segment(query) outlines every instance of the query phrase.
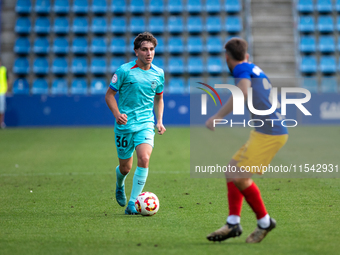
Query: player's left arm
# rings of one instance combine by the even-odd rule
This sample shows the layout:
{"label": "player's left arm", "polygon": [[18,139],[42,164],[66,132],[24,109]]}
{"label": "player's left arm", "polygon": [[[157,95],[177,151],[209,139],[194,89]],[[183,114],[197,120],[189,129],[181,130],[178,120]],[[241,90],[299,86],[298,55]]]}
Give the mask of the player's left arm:
{"label": "player's left arm", "polygon": [[154,109],[156,116],[157,122],[156,127],[158,130],[158,134],[162,135],[166,130],[166,129],[163,124],[163,118],[164,106],[163,93],[159,94],[156,94],[154,100]]}
{"label": "player's left arm", "polygon": [[[230,97],[225,105],[223,105],[221,109],[214,115],[206,121],[206,127],[211,130],[214,131],[214,119],[223,119],[226,115],[230,114],[233,110],[233,96],[230,96]],[[237,87],[240,88],[243,93],[245,102],[247,100],[248,92],[248,88],[252,87],[251,86],[251,81],[248,79],[242,79],[238,82]]]}

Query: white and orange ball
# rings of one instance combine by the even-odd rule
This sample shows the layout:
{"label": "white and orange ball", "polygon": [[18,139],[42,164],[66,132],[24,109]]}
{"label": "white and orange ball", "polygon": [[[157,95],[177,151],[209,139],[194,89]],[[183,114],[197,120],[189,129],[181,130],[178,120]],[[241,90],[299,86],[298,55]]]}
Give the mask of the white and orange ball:
{"label": "white and orange ball", "polygon": [[158,210],[160,205],[159,200],[155,194],[150,192],[144,192],[139,195],[138,196],[135,202],[135,207],[138,212],[143,216],[151,216],[157,213]]}

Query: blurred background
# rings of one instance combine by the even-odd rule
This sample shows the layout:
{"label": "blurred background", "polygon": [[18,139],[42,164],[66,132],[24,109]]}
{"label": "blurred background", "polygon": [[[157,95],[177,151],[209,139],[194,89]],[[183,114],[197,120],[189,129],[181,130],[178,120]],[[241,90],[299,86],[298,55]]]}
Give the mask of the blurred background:
{"label": "blurred background", "polygon": [[7,104],[5,118],[6,127],[16,126],[87,125],[110,125],[114,123],[112,115],[105,105],[104,96],[113,73],[121,64],[134,60],[133,41],[138,33],[148,31],[154,34],[158,41],[154,63],[165,70],[165,123],[175,125],[188,125],[190,111],[189,96],[191,80],[213,83],[234,83],[224,59],[224,45],[229,38],[237,36],[246,39],[249,44],[250,60],[266,72],[275,87],[290,86],[299,86],[307,88],[313,95],[309,106],[313,116],[307,119],[301,118],[302,123],[320,124],[325,123],[340,123],[340,98],[338,93],[340,37],[340,0],[153,0],[0,0],[1,5],[1,63],[7,68],[8,78]]}

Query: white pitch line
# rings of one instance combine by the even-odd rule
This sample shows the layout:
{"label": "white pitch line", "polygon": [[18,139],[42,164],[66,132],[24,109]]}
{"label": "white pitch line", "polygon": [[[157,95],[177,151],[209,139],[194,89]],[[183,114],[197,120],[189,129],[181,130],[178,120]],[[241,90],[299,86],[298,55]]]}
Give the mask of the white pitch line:
{"label": "white pitch line", "polygon": [[[66,175],[70,176],[75,175],[99,175],[110,174],[114,174],[114,171],[110,172],[80,172],[62,173],[30,173],[14,174],[10,173],[6,174],[0,174],[0,177],[10,177],[29,176],[59,176]],[[166,172],[162,171],[163,172],[153,172],[150,174],[190,174],[186,172],[173,171],[171,172]]]}

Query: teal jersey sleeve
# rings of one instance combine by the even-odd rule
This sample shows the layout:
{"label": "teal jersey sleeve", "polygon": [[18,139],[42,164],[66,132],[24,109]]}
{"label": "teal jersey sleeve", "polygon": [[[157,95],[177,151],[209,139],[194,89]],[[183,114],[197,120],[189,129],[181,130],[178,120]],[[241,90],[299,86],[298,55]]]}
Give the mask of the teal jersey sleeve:
{"label": "teal jersey sleeve", "polygon": [[164,79],[165,81],[164,76],[164,72],[163,72],[160,78],[160,84],[157,86],[156,90],[156,94],[159,95],[163,93],[164,87]]}
{"label": "teal jersey sleeve", "polygon": [[111,81],[110,84],[110,88],[115,91],[118,92],[123,84],[125,79],[126,74],[121,65],[121,67],[118,68],[113,76]]}

